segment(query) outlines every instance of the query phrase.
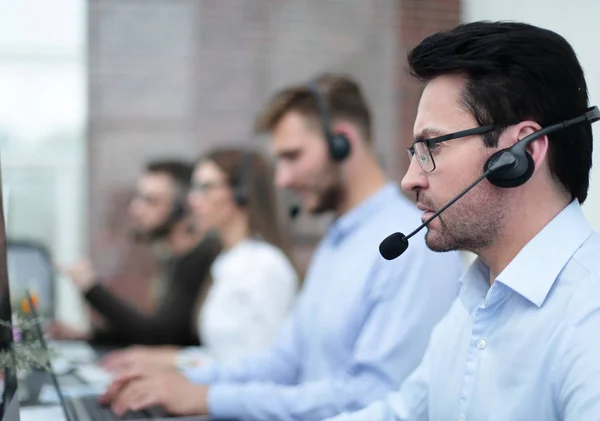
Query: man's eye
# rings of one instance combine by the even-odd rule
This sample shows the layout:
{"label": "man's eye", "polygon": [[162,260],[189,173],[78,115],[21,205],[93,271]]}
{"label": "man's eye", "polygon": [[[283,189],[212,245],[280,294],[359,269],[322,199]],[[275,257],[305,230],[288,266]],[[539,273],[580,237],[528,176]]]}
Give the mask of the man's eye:
{"label": "man's eye", "polygon": [[292,162],[298,159],[300,154],[299,152],[295,151],[290,151],[288,152],[284,152],[279,155],[279,159],[283,161]]}
{"label": "man's eye", "polygon": [[440,144],[439,143],[435,143],[430,145],[429,146],[429,151],[432,153],[439,148]]}

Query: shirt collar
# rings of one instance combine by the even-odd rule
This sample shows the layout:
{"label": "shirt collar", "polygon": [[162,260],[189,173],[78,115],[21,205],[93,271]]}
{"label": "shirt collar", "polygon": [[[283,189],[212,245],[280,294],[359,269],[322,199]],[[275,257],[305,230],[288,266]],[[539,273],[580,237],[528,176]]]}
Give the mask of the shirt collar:
{"label": "shirt collar", "polygon": [[343,240],[347,234],[358,227],[361,223],[365,223],[370,219],[371,215],[384,208],[394,196],[400,194],[396,185],[392,182],[388,182],[375,193],[357,206],[333,221],[329,227],[327,235],[334,244],[336,244]]}
{"label": "shirt collar", "polygon": [[[560,272],[583,242],[592,234],[592,230],[588,223],[578,202],[574,200],[566,207],[530,241],[524,247],[495,280],[497,286],[503,285],[522,296],[538,307],[542,305]],[[489,289],[489,269],[478,257],[471,265],[461,279],[463,286],[460,295],[465,307],[471,312],[486,295]]]}
{"label": "shirt collar", "polygon": [[500,274],[496,281],[505,285],[539,307],[543,304],[550,290],[559,274],[576,251],[592,233],[592,229],[587,221],[577,200],[574,200],[566,207],[529,242]]}
{"label": "shirt collar", "polygon": [[460,297],[465,307],[471,315],[485,297],[489,289],[489,269],[480,258],[476,258],[465,273],[460,279],[463,286],[460,291]]}

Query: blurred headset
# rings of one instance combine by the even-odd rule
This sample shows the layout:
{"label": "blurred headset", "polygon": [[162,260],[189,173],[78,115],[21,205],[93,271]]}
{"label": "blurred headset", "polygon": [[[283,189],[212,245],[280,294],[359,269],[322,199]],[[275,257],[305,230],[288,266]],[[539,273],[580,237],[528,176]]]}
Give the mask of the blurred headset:
{"label": "blurred headset", "polygon": [[331,128],[331,119],[326,102],[317,85],[315,82],[310,82],[305,86],[315,102],[317,111],[323,132],[327,143],[329,154],[334,162],[341,162],[349,156],[351,149],[350,143],[347,137],[340,133],[334,133]]}
{"label": "blurred headset", "polygon": [[252,168],[255,155],[249,151],[244,151],[243,155],[234,180],[233,191],[234,199],[236,204],[241,207],[246,205],[249,200],[249,183],[252,177]]}
{"label": "blurred headset", "polygon": [[[351,146],[347,137],[343,134],[333,132],[331,125],[331,119],[326,102],[315,81],[311,81],[305,85],[309,93],[315,102],[317,113],[327,145],[330,158],[337,163],[344,161],[350,154],[351,150]],[[294,203],[288,209],[289,218],[294,219],[298,217],[302,210],[300,204]]]}
{"label": "blurred headset", "polygon": [[[141,232],[138,228],[134,228],[130,231],[135,241],[141,242],[151,240],[157,240],[166,237],[171,231],[174,225],[188,215],[188,209],[186,199],[187,191],[179,191],[183,189],[178,186],[177,189],[176,196],[173,201],[169,215],[155,228],[147,232]],[[185,228],[186,230],[191,233],[195,231],[195,227],[191,224]]]}
{"label": "blurred headset", "polygon": [[165,222],[176,222],[183,218],[187,215],[188,211],[185,194],[178,194],[174,201],[171,212],[169,216]]}

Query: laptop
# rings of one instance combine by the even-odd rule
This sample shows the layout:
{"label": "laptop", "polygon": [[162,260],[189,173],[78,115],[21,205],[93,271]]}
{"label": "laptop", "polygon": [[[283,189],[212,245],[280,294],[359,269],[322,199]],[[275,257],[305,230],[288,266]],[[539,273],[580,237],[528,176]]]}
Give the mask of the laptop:
{"label": "laptop", "polygon": [[[2,178],[0,173],[0,320],[8,324],[12,324],[12,315],[6,253],[6,226],[4,216],[3,204],[5,196],[1,193],[2,187]],[[3,369],[3,375],[4,389],[2,393],[2,401],[0,409],[0,416],[3,421],[16,421],[20,420],[19,413],[19,399],[17,391],[18,384],[15,370],[9,369]],[[13,344],[13,333],[11,327],[0,326],[0,349],[4,351],[9,349]]]}
{"label": "laptop", "polygon": [[29,240],[18,240],[8,237],[7,244],[7,264],[13,308],[21,304],[25,299],[25,291],[30,290],[37,302],[37,313],[45,319],[51,320],[55,318],[55,296],[54,291],[56,284],[56,279],[52,257],[48,248],[42,243]]}

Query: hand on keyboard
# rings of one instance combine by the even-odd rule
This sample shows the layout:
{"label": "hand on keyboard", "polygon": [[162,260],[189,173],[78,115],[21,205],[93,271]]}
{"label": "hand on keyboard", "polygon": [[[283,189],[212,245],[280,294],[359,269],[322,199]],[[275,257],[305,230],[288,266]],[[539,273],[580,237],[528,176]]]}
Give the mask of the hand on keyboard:
{"label": "hand on keyboard", "polygon": [[207,415],[207,398],[208,386],[191,383],[176,370],[171,369],[147,373],[143,371],[132,372],[132,371],[122,373],[117,376],[104,395],[99,399],[102,404],[110,404],[116,414],[121,415],[130,410],[138,410],[154,406],[159,406],[165,409],[168,413],[180,415]]}

